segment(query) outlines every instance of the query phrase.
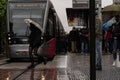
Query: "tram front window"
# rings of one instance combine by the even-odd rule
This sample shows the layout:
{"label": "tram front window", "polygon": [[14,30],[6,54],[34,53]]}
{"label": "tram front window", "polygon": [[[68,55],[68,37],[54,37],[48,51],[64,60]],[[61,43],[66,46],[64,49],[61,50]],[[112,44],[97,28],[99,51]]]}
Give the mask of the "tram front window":
{"label": "tram front window", "polygon": [[9,18],[9,23],[12,23],[12,26],[9,25],[9,31],[7,32],[13,32],[14,37],[13,35],[12,37],[18,40],[20,41],[14,41],[17,43],[25,43],[23,42],[27,40],[21,38],[25,38],[26,36],[26,39],[28,35],[29,36],[30,31],[26,24],[24,23],[24,19],[32,19],[38,23],[42,26],[43,24],[44,15],[46,3],[10,3],[9,7],[10,7],[9,13],[10,17],[9,16],[10,20]]}

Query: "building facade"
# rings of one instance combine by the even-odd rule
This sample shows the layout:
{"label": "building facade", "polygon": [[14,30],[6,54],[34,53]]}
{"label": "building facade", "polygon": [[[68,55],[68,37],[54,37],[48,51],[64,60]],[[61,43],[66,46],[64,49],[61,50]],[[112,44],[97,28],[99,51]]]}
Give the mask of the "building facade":
{"label": "building facade", "polygon": [[[89,0],[73,0],[73,8],[89,8]],[[96,0],[95,4],[96,2],[96,8],[101,7],[101,0]]]}
{"label": "building facade", "polygon": [[113,3],[118,4],[120,4],[120,0],[113,0]]}
{"label": "building facade", "polygon": [[[74,26],[80,28],[84,28],[89,27],[89,0],[73,0],[72,8],[66,9],[67,10],[67,14],[68,24],[70,26]],[[101,20],[101,0],[96,0],[95,4],[96,2],[96,11],[98,12],[98,16],[100,17]]]}

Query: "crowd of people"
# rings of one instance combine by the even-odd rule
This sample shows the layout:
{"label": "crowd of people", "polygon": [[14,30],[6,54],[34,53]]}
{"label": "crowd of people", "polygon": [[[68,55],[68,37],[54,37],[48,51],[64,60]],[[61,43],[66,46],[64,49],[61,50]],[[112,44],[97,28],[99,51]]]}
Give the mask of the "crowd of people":
{"label": "crowd of people", "polygon": [[87,28],[77,29],[74,27],[73,28],[68,35],[68,40],[71,45],[69,47],[69,51],[73,53],[74,52],[83,53],[81,54],[86,53],[84,54],[88,53],[89,37],[88,39],[89,35],[88,37],[89,33],[88,35],[89,32]]}
{"label": "crowd of people", "polygon": [[[119,15],[115,15],[114,18],[115,22],[110,26],[109,27],[107,30],[103,30],[102,28],[102,24],[100,20],[97,16],[96,14],[96,23],[95,28],[96,32],[95,30],[96,36],[95,34],[96,48],[96,69],[101,70],[102,70],[102,54],[113,54],[113,60],[115,61],[117,57],[117,53],[119,53],[120,55],[120,44],[119,46],[120,42],[120,17]],[[68,51],[72,53],[76,53],[85,54],[85,55],[89,54],[89,28],[82,28],[80,29],[73,27],[71,31],[70,30],[69,34],[65,34],[63,38],[62,36],[62,41],[64,45],[62,46],[62,43],[61,45],[62,47],[61,47],[63,51],[67,52]],[[115,65],[115,62],[112,64]]]}
{"label": "crowd of people", "polygon": [[58,45],[61,51],[63,51],[67,52],[68,51],[72,53],[79,53],[87,55],[85,54],[89,53],[89,33],[88,28],[84,28],[80,29],[73,27],[71,31],[70,30],[69,34],[64,34],[61,38],[59,43],[61,44]]}

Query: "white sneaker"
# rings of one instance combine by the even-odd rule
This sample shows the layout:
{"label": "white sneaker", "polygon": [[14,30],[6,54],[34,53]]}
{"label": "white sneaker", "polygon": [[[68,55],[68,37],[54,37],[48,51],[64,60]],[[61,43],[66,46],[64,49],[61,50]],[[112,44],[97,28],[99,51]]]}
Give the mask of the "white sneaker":
{"label": "white sneaker", "polygon": [[112,65],[115,66],[115,60]]}

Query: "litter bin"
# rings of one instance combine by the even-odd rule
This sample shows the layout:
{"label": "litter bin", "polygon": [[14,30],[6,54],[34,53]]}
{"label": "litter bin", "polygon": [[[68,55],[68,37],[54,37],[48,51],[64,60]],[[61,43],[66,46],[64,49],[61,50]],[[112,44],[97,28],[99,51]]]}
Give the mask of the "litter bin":
{"label": "litter bin", "polygon": [[115,62],[115,66],[118,67],[120,67],[120,53],[117,52],[117,58]]}

